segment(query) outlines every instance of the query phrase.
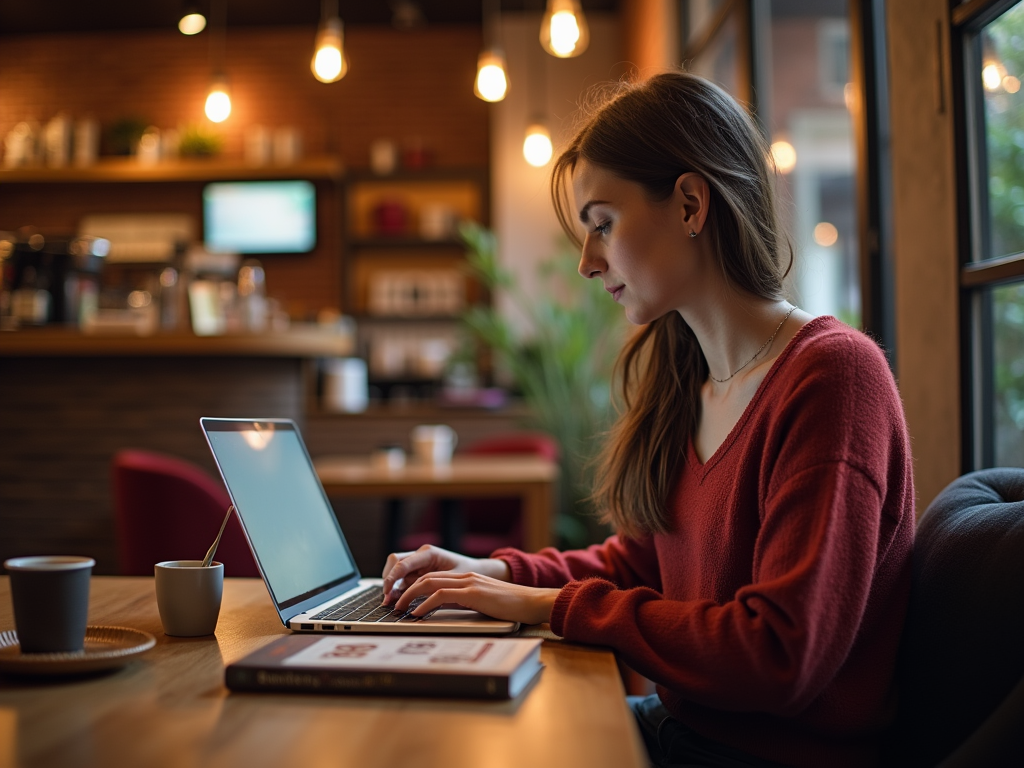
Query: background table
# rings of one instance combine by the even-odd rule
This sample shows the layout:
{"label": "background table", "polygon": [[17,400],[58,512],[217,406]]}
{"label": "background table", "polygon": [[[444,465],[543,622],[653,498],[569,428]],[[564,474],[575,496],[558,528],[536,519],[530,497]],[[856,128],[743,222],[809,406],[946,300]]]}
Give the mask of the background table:
{"label": "background table", "polygon": [[554,498],[554,484],[558,476],[558,465],[541,457],[525,455],[497,456],[456,456],[450,465],[438,466],[410,463],[398,469],[374,466],[368,458],[331,456],[315,459],[314,466],[329,497],[370,496],[392,499],[425,496],[443,499],[487,497],[519,497],[522,502],[524,547],[529,551],[535,551],[552,544],[552,517]]}
{"label": "background table", "polygon": [[[173,638],[162,635],[152,578],[93,577],[89,624],[128,626],[155,634],[158,645],[120,670],[100,676],[30,682],[0,675],[0,765],[24,768],[77,768],[81,766],[142,766],[158,768],[238,766],[392,768],[460,768],[534,766],[638,768],[646,765],[641,742],[628,709],[613,656],[606,650],[545,641],[542,651],[543,671],[538,682],[520,699],[508,702],[290,694],[230,694],[223,686],[224,666],[284,633],[261,580],[226,579],[222,611],[215,638]],[[0,630],[13,628],[8,577],[0,577]]]}

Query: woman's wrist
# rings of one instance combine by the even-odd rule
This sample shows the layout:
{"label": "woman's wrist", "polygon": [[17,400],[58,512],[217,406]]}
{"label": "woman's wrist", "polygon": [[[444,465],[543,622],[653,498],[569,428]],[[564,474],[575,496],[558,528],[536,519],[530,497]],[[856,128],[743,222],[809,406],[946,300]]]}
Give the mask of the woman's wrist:
{"label": "woman's wrist", "polygon": [[561,590],[554,588],[543,588],[534,590],[535,594],[532,624],[550,623],[550,618],[554,605]]}
{"label": "woman's wrist", "polygon": [[479,560],[478,573],[505,582],[512,582],[511,570],[506,561],[494,558],[483,558]]}

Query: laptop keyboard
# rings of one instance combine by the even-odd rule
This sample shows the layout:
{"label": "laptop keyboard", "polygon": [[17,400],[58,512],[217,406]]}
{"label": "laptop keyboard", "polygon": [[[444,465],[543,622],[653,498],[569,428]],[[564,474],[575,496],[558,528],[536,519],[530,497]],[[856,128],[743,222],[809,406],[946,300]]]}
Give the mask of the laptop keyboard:
{"label": "laptop keyboard", "polygon": [[377,622],[383,623],[392,622],[411,622],[418,621],[425,617],[412,616],[411,611],[423,601],[423,597],[415,599],[406,611],[396,611],[390,606],[383,606],[383,589],[379,586],[372,586],[311,617],[311,620]]}

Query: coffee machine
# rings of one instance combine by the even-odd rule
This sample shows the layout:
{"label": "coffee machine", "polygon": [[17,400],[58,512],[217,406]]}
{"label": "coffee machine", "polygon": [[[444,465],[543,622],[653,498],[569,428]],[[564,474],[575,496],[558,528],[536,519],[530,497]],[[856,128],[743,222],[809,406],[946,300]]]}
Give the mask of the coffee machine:
{"label": "coffee machine", "polygon": [[3,303],[0,308],[6,326],[60,324],[78,326],[89,313],[95,313],[98,303],[100,277],[109,247],[109,241],[98,237],[46,236],[38,232],[25,236],[16,236],[5,239],[0,250],[2,273]]}

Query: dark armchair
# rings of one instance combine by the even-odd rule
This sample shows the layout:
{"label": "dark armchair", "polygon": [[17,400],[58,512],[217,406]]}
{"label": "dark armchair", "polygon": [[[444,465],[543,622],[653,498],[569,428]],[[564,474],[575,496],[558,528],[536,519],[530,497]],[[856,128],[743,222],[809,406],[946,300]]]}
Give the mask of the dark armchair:
{"label": "dark armchair", "polygon": [[913,587],[897,672],[901,690],[897,721],[890,731],[883,762],[886,766],[958,768],[1024,766],[1024,469],[991,469],[968,474],[951,483],[931,504],[919,521],[915,546]]}

